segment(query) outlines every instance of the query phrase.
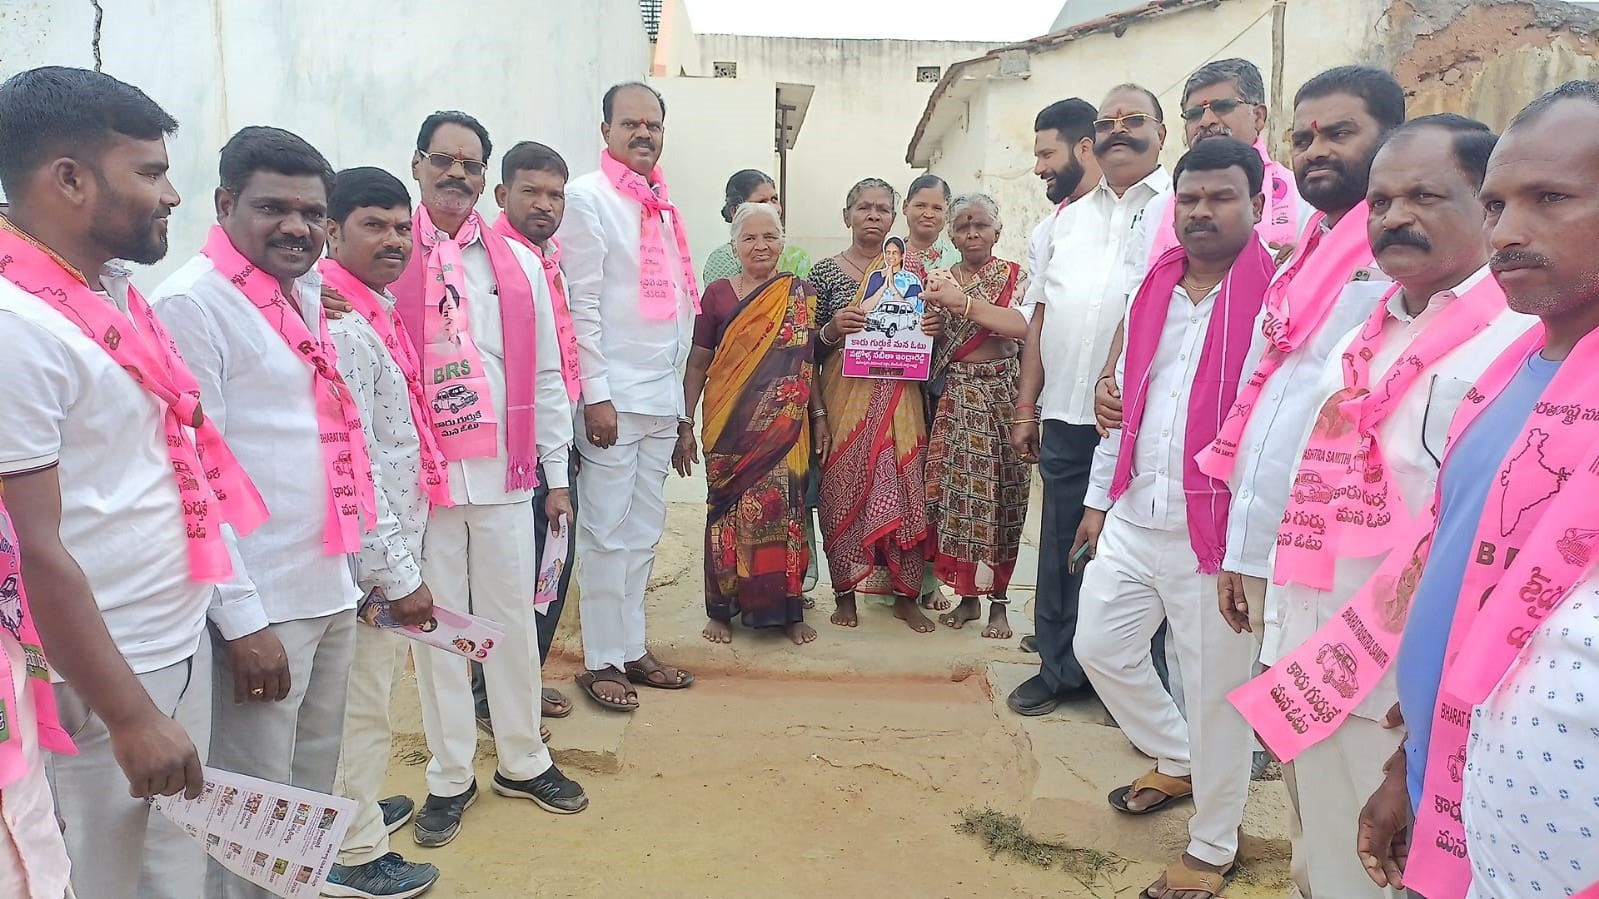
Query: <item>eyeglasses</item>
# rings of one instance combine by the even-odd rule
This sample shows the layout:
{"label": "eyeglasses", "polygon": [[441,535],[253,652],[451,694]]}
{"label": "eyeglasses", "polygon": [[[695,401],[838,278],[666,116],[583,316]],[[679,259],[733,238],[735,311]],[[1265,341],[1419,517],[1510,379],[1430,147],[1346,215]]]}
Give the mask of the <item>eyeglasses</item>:
{"label": "eyeglasses", "polygon": [[483,162],[473,159],[456,157],[447,153],[433,152],[424,154],[433,167],[441,172],[447,172],[458,162],[469,177],[481,177],[484,173],[487,165]]}
{"label": "eyeglasses", "polygon": [[1096,119],[1093,124],[1097,133],[1109,133],[1122,126],[1130,130],[1142,127],[1147,123],[1153,120],[1153,116],[1142,113],[1133,113],[1128,115]]}
{"label": "eyeglasses", "polygon": [[1200,120],[1205,114],[1207,110],[1215,113],[1218,117],[1227,115],[1243,104],[1242,100],[1230,98],[1218,98],[1193,107],[1188,108],[1182,111],[1182,117],[1185,121],[1192,122]]}

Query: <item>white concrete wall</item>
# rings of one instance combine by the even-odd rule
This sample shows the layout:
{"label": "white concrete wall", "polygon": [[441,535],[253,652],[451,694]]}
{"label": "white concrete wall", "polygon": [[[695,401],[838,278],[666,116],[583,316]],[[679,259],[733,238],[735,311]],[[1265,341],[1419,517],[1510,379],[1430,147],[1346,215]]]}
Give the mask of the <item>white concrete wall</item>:
{"label": "white concrete wall", "polygon": [[[917,65],[947,65],[985,54],[991,45],[976,43],[784,38],[724,35],[700,35],[699,58],[707,74],[715,61],[737,61],[739,78],[769,86],[778,81],[814,85],[816,90],[790,160],[788,194],[784,197],[790,238],[818,260],[841,250],[849,240],[839,212],[849,186],[864,177],[881,177],[903,190],[919,171],[904,164],[905,145],[934,85],[915,82]],[[725,179],[744,164],[718,153],[690,160],[668,149],[669,173],[681,179],[685,167],[709,167],[702,180],[718,185],[712,195],[696,200],[678,190],[674,199],[681,207],[703,209],[715,220]],[[740,122],[728,122],[712,110],[689,105],[671,107],[675,140],[696,121],[719,121],[721,138],[742,147],[742,130],[770,143],[774,129],[772,113]],[[767,170],[776,177],[774,160]],[[953,184],[957,192],[970,185]]]}
{"label": "white concrete wall", "polygon": [[[419,124],[429,112],[457,107],[482,119],[496,145],[489,184],[498,183],[498,153],[521,139],[539,139],[564,153],[575,174],[597,167],[601,94],[613,82],[643,78],[649,66],[649,47],[635,0],[463,0],[447,8],[414,0],[345,0],[331,5],[273,0],[152,0],[106,4],[100,43],[106,72],[141,88],[180,120],[180,130],[170,146],[175,179],[185,204],[174,212],[170,257],[136,279],[147,288],[195,252],[213,218],[217,151],[230,135],[247,124],[269,124],[293,130],[317,146],[335,166],[381,165],[410,185],[409,160]],[[0,5],[0,76],[44,64],[92,66],[92,5],[46,0],[16,0]]]}

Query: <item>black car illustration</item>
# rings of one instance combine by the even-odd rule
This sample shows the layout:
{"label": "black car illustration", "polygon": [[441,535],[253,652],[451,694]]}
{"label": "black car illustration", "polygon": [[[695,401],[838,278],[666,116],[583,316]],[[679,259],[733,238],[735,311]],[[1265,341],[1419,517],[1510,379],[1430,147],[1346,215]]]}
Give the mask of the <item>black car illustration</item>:
{"label": "black car illustration", "polygon": [[905,300],[884,299],[870,312],[866,326],[866,331],[877,331],[892,339],[899,331],[912,330],[917,327],[917,314],[914,306]]}
{"label": "black car illustration", "polygon": [[440,413],[448,412],[452,414],[457,413],[463,409],[476,403],[479,398],[476,393],[464,385],[457,384],[446,387],[435,394],[432,404],[435,412]]}

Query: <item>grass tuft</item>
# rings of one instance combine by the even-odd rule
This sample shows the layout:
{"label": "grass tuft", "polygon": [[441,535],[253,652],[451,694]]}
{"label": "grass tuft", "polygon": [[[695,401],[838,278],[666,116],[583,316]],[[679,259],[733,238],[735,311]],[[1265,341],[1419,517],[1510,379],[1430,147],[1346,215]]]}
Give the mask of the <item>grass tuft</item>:
{"label": "grass tuft", "polygon": [[1037,840],[1026,833],[1018,817],[990,809],[966,808],[960,814],[961,820],[954,825],[956,832],[977,837],[991,858],[1005,855],[1042,868],[1060,870],[1072,876],[1085,886],[1091,888],[1097,884],[1108,884],[1110,875],[1121,873],[1127,867],[1124,859],[1096,850],[1062,846]]}

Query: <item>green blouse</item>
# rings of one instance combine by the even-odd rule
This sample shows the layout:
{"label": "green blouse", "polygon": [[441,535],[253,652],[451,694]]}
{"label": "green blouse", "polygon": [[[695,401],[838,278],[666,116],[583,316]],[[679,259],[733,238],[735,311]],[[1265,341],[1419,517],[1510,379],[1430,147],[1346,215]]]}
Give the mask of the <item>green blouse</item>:
{"label": "green blouse", "polygon": [[[733,253],[730,242],[716,249],[707,259],[702,272],[702,289],[719,280],[735,277],[742,272],[742,267]],[[787,245],[779,258],[778,271],[790,273],[802,279],[808,279],[812,266],[812,259],[805,250],[797,246]]]}

